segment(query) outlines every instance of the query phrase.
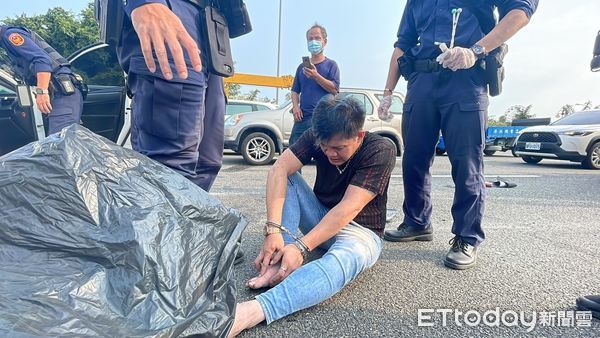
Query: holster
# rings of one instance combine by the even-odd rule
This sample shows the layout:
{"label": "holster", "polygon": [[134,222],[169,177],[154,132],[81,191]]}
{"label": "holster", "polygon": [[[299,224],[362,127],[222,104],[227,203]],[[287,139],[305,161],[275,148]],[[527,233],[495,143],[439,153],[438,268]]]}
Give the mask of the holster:
{"label": "holster", "polygon": [[70,74],[57,74],[52,77],[55,92],[63,94],[61,95],[68,96],[74,94],[76,89]]}
{"label": "holster", "polygon": [[400,75],[406,79],[407,81],[409,80],[409,76],[415,71],[414,66],[415,58],[406,54],[398,58],[397,62]]}
{"label": "holster", "polygon": [[228,25],[226,20],[220,10],[209,5],[200,10],[200,19],[201,47],[203,62],[209,72],[218,76],[229,77],[234,74],[234,66],[230,44]]}
{"label": "holster", "polygon": [[503,62],[504,58],[508,52],[508,44],[502,44],[501,46],[495,49],[487,55],[481,63],[481,67],[485,70],[485,75],[486,81],[488,85],[488,91],[490,96],[497,96],[501,94],[502,90],[502,82],[505,76],[505,71],[503,66]]}
{"label": "holster", "polygon": [[59,93],[65,96],[74,95],[76,88],[81,92],[84,99],[86,98],[88,92],[88,88],[83,79],[80,75],[76,74],[58,74],[52,76],[52,89],[53,93]]}

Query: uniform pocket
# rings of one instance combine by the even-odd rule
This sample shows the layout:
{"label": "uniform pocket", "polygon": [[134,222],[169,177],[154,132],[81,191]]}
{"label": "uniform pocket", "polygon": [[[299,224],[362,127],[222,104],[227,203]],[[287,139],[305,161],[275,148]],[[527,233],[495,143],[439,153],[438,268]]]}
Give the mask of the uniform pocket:
{"label": "uniform pocket", "polygon": [[177,139],[179,134],[181,102],[183,91],[183,83],[169,82],[155,77],[153,85],[152,126],[148,130],[154,135],[166,139],[173,140]]}
{"label": "uniform pocket", "polygon": [[489,102],[487,99],[481,98],[479,100],[469,101],[463,101],[459,102],[459,107],[460,111],[466,112],[477,111],[483,111],[487,110]]}

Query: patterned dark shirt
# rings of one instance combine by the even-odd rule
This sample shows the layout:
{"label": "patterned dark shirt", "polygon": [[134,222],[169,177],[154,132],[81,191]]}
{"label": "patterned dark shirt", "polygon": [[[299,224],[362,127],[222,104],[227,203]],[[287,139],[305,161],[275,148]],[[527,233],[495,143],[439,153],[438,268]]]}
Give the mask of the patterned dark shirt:
{"label": "patterned dark shirt", "polygon": [[392,143],[376,134],[366,133],[362,144],[350,161],[339,166],[341,170],[348,164],[347,168],[340,174],[335,165],[331,164],[318,145],[312,132],[309,128],[301,137],[301,138],[289,148],[303,164],[308,164],[313,157],[316,163],[317,173],[315,184],[313,190],[320,203],[331,209],[341,201],[349,185],[353,185],[367,190],[377,195],[359,212],[354,221],[363,226],[372,230],[380,236],[385,226],[386,216],[387,193],[390,177],[396,161],[396,149]]}

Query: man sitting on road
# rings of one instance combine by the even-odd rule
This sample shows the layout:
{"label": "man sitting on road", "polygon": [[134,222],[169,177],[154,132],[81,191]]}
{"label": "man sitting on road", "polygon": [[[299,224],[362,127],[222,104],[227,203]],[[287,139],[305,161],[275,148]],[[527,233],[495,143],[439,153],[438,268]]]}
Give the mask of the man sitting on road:
{"label": "man sitting on road", "polygon": [[[250,288],[274,287],[252,300],[238,304],[234,324],[230,332],[230,338],[266,319],[268,324],[292,313],[315,305],[331,297],[377,261],[382,249],[381,235],[385,225],[388,183],[395,164],[396,149],[390,142],[377,135],[362,131],[366,112],[356,100],[349,98],[340,99],[330,95],[323,98],[315,108],[312,120],[312,128],[303,134],[301,138],[281,155],[268,174],[266,189],[267,219],[263,246],[255,262],[259,276],[249,280],[247,284]],[[311,158],[315,158],[317,173],[315,185],[312,190],[297,171],[304,165],[311,162]],[[326,251],[321,257],[304,265],[308,253],[318,248]]]}

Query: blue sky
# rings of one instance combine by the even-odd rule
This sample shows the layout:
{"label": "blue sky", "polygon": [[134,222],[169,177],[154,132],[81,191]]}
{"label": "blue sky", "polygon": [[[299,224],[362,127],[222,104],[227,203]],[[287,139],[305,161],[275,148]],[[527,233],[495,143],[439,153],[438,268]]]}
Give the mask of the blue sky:
{"label": "blue sky", "polygon": [[[533,104],[533,112],[538,116],[553,116],[565,103],[574,104],[591,100],[596,105],[600,105],[600,73],[591,73],[589,68],[595,36],[600,28],[600,1],[576,1],[542,0],[537,12],[528,26],[508,42],[510,50],[506,60],[507,74],[502,95],[491,99],[490,115],[500,115],[510,106],[516,104],[524,105]],[[306,49],[305,30],[317,21],[328,29],[329,41],[325,54],[337,62],[341,71],[341,81],[343,87],[383,88],[393,44],[402,11],[407,1],[383,0],[371,1],[341,0],[282,0],[282,11],[280,75],[293,74],[303,55],[308,55]],[[278,0],[246,0],[254,28],[252,33],[231,41],[238,72],[267,75],[276,75],[277,65]],[[48,8],[60,6],[78,13],[88,2],[83,0],[48,0],[44,1],[22,0],[3,4],[2,17],[10,17],[23,13],[30,15],[45,12]],[[261,96],[274,96],[275,91],[261,87]],[[402,79],[397,89],[404,93],[406,86]]]}

